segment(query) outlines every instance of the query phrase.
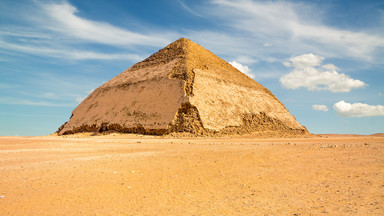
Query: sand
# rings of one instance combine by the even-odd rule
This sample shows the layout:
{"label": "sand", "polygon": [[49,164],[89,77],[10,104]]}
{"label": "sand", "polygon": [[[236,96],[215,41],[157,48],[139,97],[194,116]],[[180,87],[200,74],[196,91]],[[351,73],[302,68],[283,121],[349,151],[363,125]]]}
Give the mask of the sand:
{"label": "sand", "polygon": [[0,215],[384,215],[384,136],[358,136],[324,135],[320,137],[288,139],[289,138],[269,139],[235,137],[231,138],[167,138],[132,135],[120,135],[113,134],[106,136],[91,136],[77,135],[62,137],[55,136],[37,137],[0,137]]}

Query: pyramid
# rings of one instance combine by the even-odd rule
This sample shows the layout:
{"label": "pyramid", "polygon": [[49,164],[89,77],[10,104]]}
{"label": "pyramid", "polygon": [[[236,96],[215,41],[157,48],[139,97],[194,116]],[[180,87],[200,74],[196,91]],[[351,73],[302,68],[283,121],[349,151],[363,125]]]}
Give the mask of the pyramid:
{"label": "pyramid", "polygon": [[197,135],[260,133],[294,134],[308,134],[307,129],[298,123],[284,106],[270,91],[203,47],[185,38],[181,38],[167,46],[143,61],[136,64],[97,88],[73,110],[71,118],[58,129],[57,134],[64,135],[85,132],[94,132],[115,131],[119,132],[162,135],[172,133],[185,133]]}

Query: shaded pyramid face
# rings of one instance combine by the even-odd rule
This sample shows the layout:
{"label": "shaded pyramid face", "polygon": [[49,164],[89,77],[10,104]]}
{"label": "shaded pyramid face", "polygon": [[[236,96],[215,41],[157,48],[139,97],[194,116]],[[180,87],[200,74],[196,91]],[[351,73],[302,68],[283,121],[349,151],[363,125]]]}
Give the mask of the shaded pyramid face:
{"label": "shaded pyramid face", "polygon": [[81,132],[93,132],[114,131],[130,133],[155,134],[159,135],[175,132],[186,132],[199,135],[257,133],[304,134],[308,133],[307,129],[299,124],[283,105],[270,91],[242,73],[229,64],[201,46],[185,38],[181,38],[143,61],[136,64],[96,89],[80,104],[75,108],[69,121],[62,125],[58,131],[59,135],[71,134]]}

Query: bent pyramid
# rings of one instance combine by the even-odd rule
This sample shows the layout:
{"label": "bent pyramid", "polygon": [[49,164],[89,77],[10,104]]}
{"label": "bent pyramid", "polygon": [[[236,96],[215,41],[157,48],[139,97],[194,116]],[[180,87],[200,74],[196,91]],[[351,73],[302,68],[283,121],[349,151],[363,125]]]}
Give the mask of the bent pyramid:
{"label": "bent pyramid", "polygon": [[96,89],[80,104],[75,108],[69,121],[63,124],[56,133],[60,135],[71,134],[81,132],[93,132],[114,131],[131,133],[152,134],[160,135],[175,132],[186,132],[198,135],[209,134],[239,134],[257,132],[272,132],[286,134],[304,134],[308,133],[307,129],[299,124],[279,100],[268,90],[229,64],[201,46],[185,38],[181,38],[167,46],[143,61],[134,65]]}

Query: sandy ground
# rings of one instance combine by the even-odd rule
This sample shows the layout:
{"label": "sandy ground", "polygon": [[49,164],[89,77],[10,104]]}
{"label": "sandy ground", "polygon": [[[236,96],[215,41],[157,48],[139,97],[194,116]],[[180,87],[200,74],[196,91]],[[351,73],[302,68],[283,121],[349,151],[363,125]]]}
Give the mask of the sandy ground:
{"label": "sandy ground", "polygon": [[135,135],[110,135],[102,137],[0,137],[0,215],[384,215],[384,136],[344,136],[330,135],[314,138],[286,139],[218,138],[189,138],[177,139],[153,137],[143,137]]}

